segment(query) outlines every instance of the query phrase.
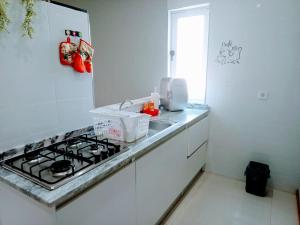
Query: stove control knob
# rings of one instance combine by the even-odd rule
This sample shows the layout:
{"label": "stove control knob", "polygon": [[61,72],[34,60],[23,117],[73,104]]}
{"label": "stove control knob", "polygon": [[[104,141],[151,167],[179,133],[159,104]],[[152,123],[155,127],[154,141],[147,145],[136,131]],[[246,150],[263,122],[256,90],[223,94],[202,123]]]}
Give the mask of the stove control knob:
{"label": "stove control knob", "polygon": [[109,147],[108,150],[108,154],[109,156],[113,156],[115,154],[115,150],[114,147]]}
{"label": "stove control knob", "polygon": [[120,146],[118,146],[120,145],[116,146],[115,150],[115,154],[116,153],[120,152]]}
{"label": "stove control knob", "polygon": [[102,160],[103,160],[107,159],[109,155],[107,150],[102,150],[101,152],[101,156]]}

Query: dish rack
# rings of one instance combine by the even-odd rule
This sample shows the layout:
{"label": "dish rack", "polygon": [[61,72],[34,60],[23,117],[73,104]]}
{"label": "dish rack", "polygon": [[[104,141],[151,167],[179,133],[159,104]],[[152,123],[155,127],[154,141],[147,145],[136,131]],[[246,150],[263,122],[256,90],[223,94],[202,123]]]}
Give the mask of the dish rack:
{"label": "dish rack", "polygon": [[98,108],[90,111],[91,115],[92,114],[94,125],[95,134],[104,138],[108,138],[122,141],[127,142],[133,142],[140,138],[148,134],[149,126],[150,116],[146,114],[136,113],[137,112],[120,111],[104,108]]}

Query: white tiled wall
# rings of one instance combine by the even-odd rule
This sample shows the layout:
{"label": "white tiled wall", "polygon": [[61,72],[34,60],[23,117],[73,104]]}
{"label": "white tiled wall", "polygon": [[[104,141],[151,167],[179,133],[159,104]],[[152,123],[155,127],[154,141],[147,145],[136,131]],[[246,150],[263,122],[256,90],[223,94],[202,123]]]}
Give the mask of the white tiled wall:
{"label": "white tiled wall", "polygon": [[0,152],[9,148],[38,140],[64,132],[69,131],[91,125],[91,121],[88,112],[93,106],[92,75],[75,73],[71,67],[65,67],[60,64],[58,54],[58,44],[65,39],[64,30],[67,29],[80,30],[83,34],[83,38],[90,42],[88,14],[84,13],[41,1],[37,1],[37,15],[34,19],[34,27],[35,31],[33,40],[22,37],[21,23],[24,15],[23,8],[18,0],[9,1],[9,15],[12,19],[8,29],[9,33],[0,33],[0,49],[1,49],[0,60]]}

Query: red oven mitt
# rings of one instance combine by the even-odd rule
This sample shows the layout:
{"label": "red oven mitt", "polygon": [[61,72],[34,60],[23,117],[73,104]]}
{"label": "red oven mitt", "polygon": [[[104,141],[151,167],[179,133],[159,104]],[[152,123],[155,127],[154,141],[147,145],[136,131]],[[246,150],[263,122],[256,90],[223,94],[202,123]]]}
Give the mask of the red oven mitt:
{"label": "red oven mitt", "polygon": [[83,58],[81,54],[78,51],[74,53],[73,56],[73,66],[74,70],[80,73],[84,73],[86,71],[86,67],[85,67]]}
{"label": "red oven mitt", "polygon": [[85,41],[81,39],[80,38],[80,43],[78,49],[80,53],[82,56],[86,70],[86,72],[91,73],[93,69],[92,60],[94,52],[94,47],[93,49],[92,45]]}
{"label": "red oven mitt", "polygon": [[86,67],[86,72],[91,73],[92,73],[93,69],[92,58],[89,57],[88,59],[84,61],[85,69]]}
{"label": "red oven mitt", "polygon": [[60,61],[62,65],[67,65],[71,66],[73,63],[73,55],[77,50],[77,46],[76,44],[71,42],[70,37],[67,37],[67,41],[63,42],[60,43],[59,47],[59,51]]}

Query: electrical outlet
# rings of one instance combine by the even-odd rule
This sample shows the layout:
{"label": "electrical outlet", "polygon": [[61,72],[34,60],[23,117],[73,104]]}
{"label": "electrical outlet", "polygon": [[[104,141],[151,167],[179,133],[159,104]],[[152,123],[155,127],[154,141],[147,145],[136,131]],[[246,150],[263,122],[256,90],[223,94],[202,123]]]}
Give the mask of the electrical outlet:
{"label": "electrical outlet", "polygon": [[258,100],[268,100],[269,99],[269,95],[268,91],[259,91],[258,90],[257,95]]}

